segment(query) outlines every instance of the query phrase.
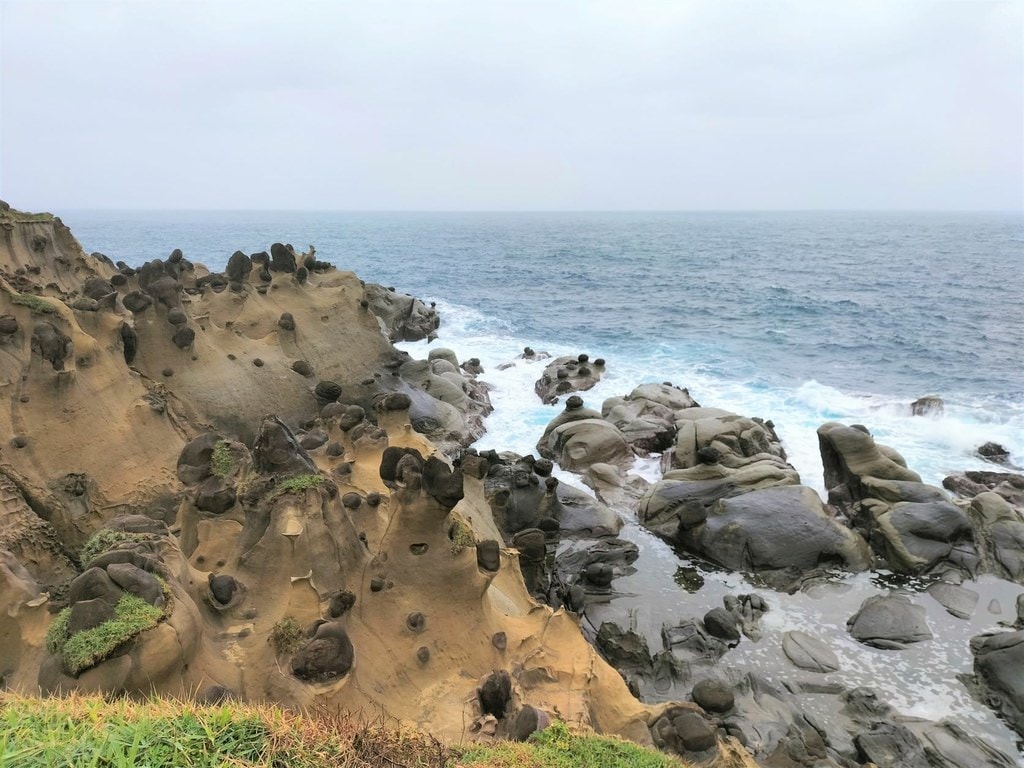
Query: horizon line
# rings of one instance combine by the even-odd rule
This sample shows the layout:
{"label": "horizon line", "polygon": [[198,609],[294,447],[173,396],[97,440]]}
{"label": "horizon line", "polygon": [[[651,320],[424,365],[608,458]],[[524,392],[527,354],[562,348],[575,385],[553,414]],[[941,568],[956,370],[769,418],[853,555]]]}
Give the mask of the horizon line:
{"label": "horizon line", "polygon": [[405,208],[237,208],[113,207],[84,207],[69,206],[44,212],[59,216],[58,210],[81,212],[140,213],[342,213],[366,214],[370,213],[403,214],[565,214],[572,213],[597,214],[654,213],[989,213],[1024,214],[1024,208],[875,208],[864,207],[838,208],[610,208],[606,209],[596,208],[531,209],[527,208],[487,209],[425,208],[421,209]]}

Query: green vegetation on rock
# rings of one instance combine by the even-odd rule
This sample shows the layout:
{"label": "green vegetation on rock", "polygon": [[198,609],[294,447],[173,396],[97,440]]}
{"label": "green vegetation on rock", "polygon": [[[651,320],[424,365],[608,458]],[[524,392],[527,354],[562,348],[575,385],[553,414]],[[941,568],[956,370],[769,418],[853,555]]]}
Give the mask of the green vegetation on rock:
{"label": "green vegetation on rock", "polygon": [[277,487],[275,495],[302,492],[311,488],[319,487],[324,481],[324,476],[316,474],[303,474],[283,480]]}
{"label": "green vegetation on rock", "polygon": [[231,474],[235,467],[234,458],[230,449],[230,442],[226,440],[222,440],[217,442],[213,449],[210,461],[210,468],[213,474],[219,477],[224,478]]}
{"label": "green vegetation on rock", "polygon": [[71,612],[71,608],[64,608],[57,615],[47,631],[45,638],[45,645],[47,650],[50,654],[54,654],[60,653],[68,639],[68,625]]}
{"label": "green vegetation on rock", "polygon": [[456,556],[468,547],[475,546],[476,542],[472,529],[462,519],[457,519],[449,531],[449,536],[451,543],[450,550],[452,555]]}
{"label": "green vegetation on rock", "polygon": [[285,617],[273,625],[268,641],[280,655],[293,653],[303,645],[305,639],[301,625],[293,617]]}
{"label": "green vegetation on rock", "polygon": [[28,307],[33,314],[58,314],[56,306],[45,300],[37,296],[30,294],[18,294],[11,297],[11,303]]}
{"label": "green vegetation on rock", "polygon": [[83,566],[88,565],[92,560],[123,542],[132,542],[149,541],[155,538],[153,534],[131,532],[109,529],[102,529],[91,536],[83,548],[80,555],[80,561]]}
{"label": "green vegetation on rock", "polygon": [[144,631],[155,627],[170,611],[170,603],[164,608],[159,608],[130,593],[124,593],[115,608],[115,618],[92,628],[68,636],[66,618],[64,622],[63,640],[56,632],[52,638],[47,634],[47,648],[53,646],[63,654],[65,669],[73,676],[105,659],[119,647]]}

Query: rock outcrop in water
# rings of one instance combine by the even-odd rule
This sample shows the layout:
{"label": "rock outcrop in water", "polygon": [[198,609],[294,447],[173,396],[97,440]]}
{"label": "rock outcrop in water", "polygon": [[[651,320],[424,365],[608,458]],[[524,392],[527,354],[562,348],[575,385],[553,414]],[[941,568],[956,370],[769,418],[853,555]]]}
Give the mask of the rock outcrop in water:
{"label": "rock outcrop in water", "polygon": [[394,349],[391,339],[430,338],[438,327],[436,311],[277,242],[265,253],[231,255],[224,272],[212,272],[177,251],[134,267],[84,252],[58,218],[4,209],[0,216],[0,381],[8,396],[0,420],[9,438],[0,453],[0,613],[0,681],[10,689],[271,699],[288,706],[383,712],[452,740],[526,733],[558,716],[572,723],[683,751],[722,765],[748,765],[743,751],[690,702],[641,703],[587,642],[573,613],[542,605],[529,592],[567,604],[581,592],[604,589],[630,553],[595,559],[585,547],[552,574],[542,562],[550,537],[568,542],[614,533],[620,521],[602,505],[553,481],[550,464],[458,453],[478,436],[490,405],[477,360],[461,364],[452,352],[436,349],[422,362]]}
{"label": "rock outcrop in water", "polygon": [[[895,451],[875,443],[865,428],[826,423],[819,432],[829,498],[825,505],[789,464],[772,423],[698,405],[682,389],[648,384],[626,397],[609,399],[598,413],[574,395],[546,429],[537,450],[579,474],[601,499],[621,510],[634,510],[640,523],[685,555],[779,590],[827,590],[836,573],[886,569],[925,580],[926,592],[899,588],[869,598],[845,615],[851,640],[896,656],[940,639],[921,602],[934,598],[956,621],[971,617],[980,596],[965,581],[985,572],[1016,579],[1014,556],[1024,552],[1014,526],[1021,524],[1021,488],[1011,476],[975,473],[946,481],[969,499],[953,500],[942,490],[923,484]],[[726,593],[721,606],[662,623],[660,634],[638,629],[626,585],[620,598],[614,580],[603,602],[582,601],[594,643],[644,701],[690,697],[722,731],[742,741],[764,765],[807,766],[1011,766],[1015,760],[954,723],[903,717],[872,689],[843,686],[829,677],[852,663],[840,657],[824,628],[811,625],[772,634],[772,644],[747,653],[745,666],[729,663],[735,649],[763,643],[761,617],[772,612],[772,595]],[[1019,729],[1013,637],[1001,634],[972,642],[977,660],[971,686]],[[792,664],[793,673],[781,683],[752,669],[748,659],[775,654]],[[633,459],[661,451],[662,478],[652,483],[628,472]],[[676,583],[692,592],[701,587],[698,569],[679,569]]]}

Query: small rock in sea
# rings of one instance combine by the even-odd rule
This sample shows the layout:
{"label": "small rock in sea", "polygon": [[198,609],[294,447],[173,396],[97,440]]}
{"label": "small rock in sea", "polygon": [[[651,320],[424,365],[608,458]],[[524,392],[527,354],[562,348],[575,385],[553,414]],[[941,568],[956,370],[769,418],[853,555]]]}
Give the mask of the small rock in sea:
{"label": "small rock in sea", "polygon": [[944,412],[944,401],[939,397],[935,395],[928,395],[915,400],[911,405],[911,411],[914,416],[941,416]]}

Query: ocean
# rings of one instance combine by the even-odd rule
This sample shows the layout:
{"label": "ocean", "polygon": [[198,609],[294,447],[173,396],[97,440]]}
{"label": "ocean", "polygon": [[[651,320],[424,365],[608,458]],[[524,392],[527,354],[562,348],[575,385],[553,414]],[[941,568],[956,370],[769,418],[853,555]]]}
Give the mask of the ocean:
{"label": "ocean", "polygon": [[[442,319],[438,341],[400,344],[415,357],[425,357],[432,346],[451,347],[461,359],[480,358],[495,410],[477,447],[528,454],[561,406],[544,406],[532,390],[545,362],[515,360],[526,345],[553,355],[586,353],[607,359],[605,378],[583,397],[590,408],[652,380],[687,387],[699,403],[771,420],[803,482],[825,495],[816,429],[827,420],[864,424],[881,442],[898,450],[925,482],[938,485],[947,474],[970,469],[1000,469],[975,455],[978,445],[997,441],[1024,465],[1024,216],[1018,213],[437,213],[103,212],[73,211],[61,215],[86,249],[135,265],[181,248],[189,259],[220,270],[234,251],[259,252],[277,241],[291,243],[362,277],[437,303]],[[924,589],[928,581],[896,582],[884,571],[841,576],[788,596],[678,554],[623,511],[623,536],[640,548],[634,571],[616,580],[612,599],[587,606],[584,627],[624,618],[657,650],[662,624],[701,616],[728,595],[756,591],[769,602],[760,642],[743,642],[723,659],[731,671],[751,671],[783,686],[795,672],[779,648],[784,631],[808,629],[829,644],[843,664],[829,679],[846,687],[872,686],[903,715],[955,722],[1024,764],[1019,738],[958,680],[972,669],[969,639],[1012,618],[1019,586],[987,575],[971,585],[982,597],[970,620],[953,619]],[[851,639],[844,624],[864,599],[896,588],[906,590],[925,608],[935,639],[898,652],[871,649]],[[828,728],[835,699],[809,696],[801,704]],[[913,417],[909,404],[925,394],[943,398],[944,413]],[[639,460],[632,471],[654,482],[659,476],[658,460]],[[701,588],[684,588],[686,574],[698,574]],[[562,480],[582,488],[579,478],[555,469]],[[688,689],[669,688],[662,698],[684,697]]]}
{"label": "ocean", "polygon": [[[865,424],[880,441],[898,450],[926,482],[938,485],[949,472],[994,467],[974,454],[987,440],[999,443],[1024,465],[1024,217],[1019,213],[715,212],[671,213],[399,213],[70,211],[61,214],[86,249],[135,265],[181,248],[189,259],[219,270],[233,251],[260,252],[276,241],[289,242],[358,275],[436,303],[443,315],[438,344],[482,361],[496,407],[480,447],[529,453],[556,410],[541,404],[532,391],[541,363],[496,370],[528,346],[556,355],[582,352],[608,360],[606,379],[584,397],[591,408],[644,382],[668,381],[687,388],[700,403],[772,420],[804,483],[824,492],[816,429],[827,420]],[[938,395],[946,405],[942,416],[911,416],[910,403],[923,395]],[[425,357],[427,343],[404,346]]]}

